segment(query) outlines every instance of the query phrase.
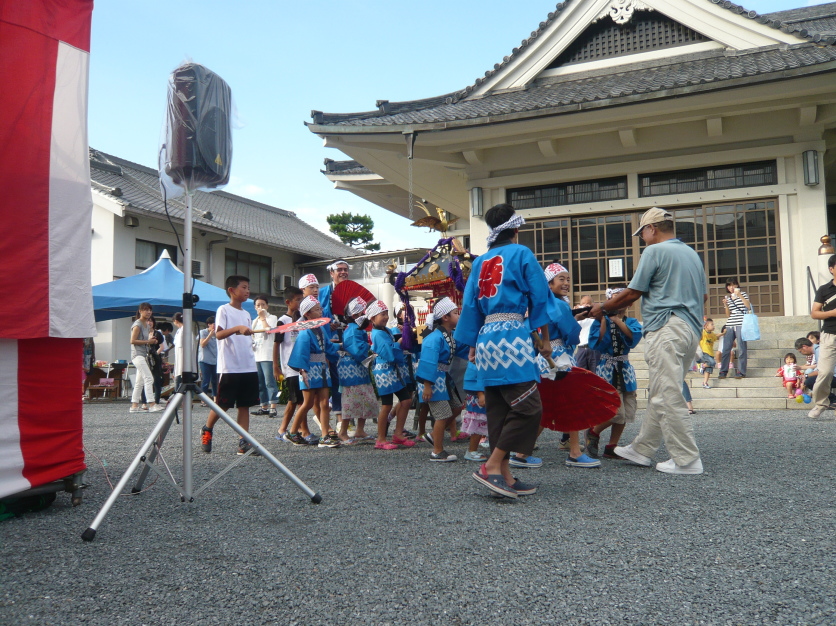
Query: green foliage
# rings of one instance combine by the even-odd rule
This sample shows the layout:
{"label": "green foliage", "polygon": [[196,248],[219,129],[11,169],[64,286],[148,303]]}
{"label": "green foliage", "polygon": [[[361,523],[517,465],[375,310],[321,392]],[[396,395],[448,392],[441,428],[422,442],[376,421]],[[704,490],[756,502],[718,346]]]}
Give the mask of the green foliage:
{"label": "green foliage", "polygon": [[374,223],[368,215],[344,213],[330,215],[326,218],[330,229],[342,242],[356,248],[372,251],[380,250],[380,243],[372,243]]}

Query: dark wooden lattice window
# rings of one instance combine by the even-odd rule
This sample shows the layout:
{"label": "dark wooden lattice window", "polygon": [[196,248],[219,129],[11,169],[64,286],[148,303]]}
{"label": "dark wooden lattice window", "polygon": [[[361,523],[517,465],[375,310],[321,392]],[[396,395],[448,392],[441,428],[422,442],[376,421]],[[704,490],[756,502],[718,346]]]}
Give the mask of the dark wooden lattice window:
{"label": "dark wooden lattice window", "polygon": [[655,11],[637,11],[630,22],[620,26],[613,22],[611,18],[607,17],[592,25],[574,42],[550,64],[549,70],[569,64],[621,56],[648,51],[669,48],[708,40],[705,36],[678,23]]}
{"label": "dark wooden lattice window", "polygon": [[715,167],[639,175],[640,196],[644,197],[725,189],[770,185],[777,183],[777,165],[775,161],[759,162]]}
{"label": "dark wooden lattice window", "polygon": [[506,200],[516,209],[526,209],[623,199],[627,198],[627,180],[625,176],[617,178],[575,182],[524,188],[510,189],[506,192]]}

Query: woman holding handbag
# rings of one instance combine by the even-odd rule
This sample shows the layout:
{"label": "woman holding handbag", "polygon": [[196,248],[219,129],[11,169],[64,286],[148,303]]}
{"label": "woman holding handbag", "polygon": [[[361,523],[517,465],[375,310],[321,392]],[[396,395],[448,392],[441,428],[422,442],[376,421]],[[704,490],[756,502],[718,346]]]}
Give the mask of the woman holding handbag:
{"label": "woman holding handbag", "polygon": [[747,343],[743,340],[742,333],[743,320],[744,316],[752,308],[747,293],[741,290],[738,280],[731,278],[726,281],[727,293],[723,300],[727,319],[726,325],[727,329],[724,339],[721,365],[718,379],[727,378],[730,357],[735,340],[739,349],[736,379],[746,378],[747,368]]}
{"label": "woman holding handbag", "polygon": [[[137,317],[131,328],[131,358],[136,370],[136,381],[133,392],[130,412],[140,412],[139,402],[141,398],[143,388],[148,400],[154,399],[153,376],[147,360],[149,351],[155,349],[158,343],[157,339],[152,333],[150,321],[152,314],[152,308],[149,303],[144,302],[139,305]],[[150,403],[149,412],[156,412],[164,410],[162,406],[156,403]]]}

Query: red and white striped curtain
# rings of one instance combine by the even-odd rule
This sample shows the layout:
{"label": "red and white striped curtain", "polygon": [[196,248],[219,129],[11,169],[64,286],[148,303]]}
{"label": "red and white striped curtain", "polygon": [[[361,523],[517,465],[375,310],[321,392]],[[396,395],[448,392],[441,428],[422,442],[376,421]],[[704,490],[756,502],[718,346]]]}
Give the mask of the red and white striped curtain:
{"label": "red and white striped curtain", "polygon": [[89,170],[87,127],[88,77],[92,0],[0,0],[0,219],[0,439],[0,498],[84,470],[81,411],[82,367],[82,338],[95,335],[90,271],[92,203]]}

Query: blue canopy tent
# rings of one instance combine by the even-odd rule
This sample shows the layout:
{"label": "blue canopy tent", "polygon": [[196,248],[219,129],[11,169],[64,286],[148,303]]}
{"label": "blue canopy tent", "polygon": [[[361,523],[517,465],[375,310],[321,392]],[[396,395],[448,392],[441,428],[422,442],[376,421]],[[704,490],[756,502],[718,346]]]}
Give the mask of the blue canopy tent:
{"label": "blue canopy tent", "polygon": [[[96,322],[134,316],[140,303],[147,302],[152,305],[155,316],[169,316],[182,311],[183,273],[172,263],[168,252],[164,251],[158,261],[140,274],[92,287],[95,318]],[[223,289],[195,279],[193,291],[199,298],[193,310],[194,321],[204,321],[210,316],[214,316],[219,306],[229,302],[229,297]],[[252,299],[242,305],[255,319],[256,313]]]}

